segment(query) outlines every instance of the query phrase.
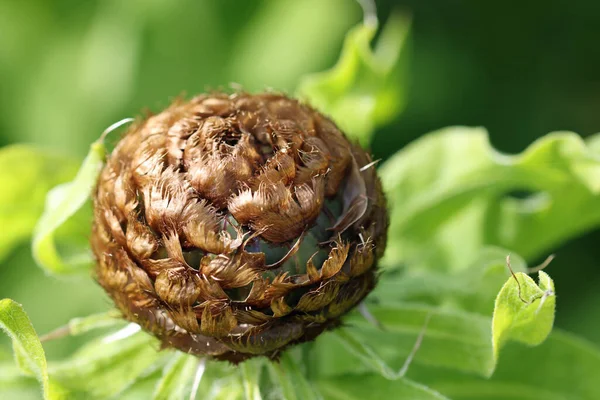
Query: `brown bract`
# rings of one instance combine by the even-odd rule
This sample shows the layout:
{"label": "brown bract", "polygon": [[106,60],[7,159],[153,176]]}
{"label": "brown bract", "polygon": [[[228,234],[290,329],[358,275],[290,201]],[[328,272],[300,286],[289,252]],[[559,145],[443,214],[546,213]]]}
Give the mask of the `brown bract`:
{"label": "brown bract", "polygon": [[371,162],[369,155],[346,139],[333,122],[304,104],[279,94],[214,94],[197,96],[189,102],[177,101],[164,111],[134,124],[117,144],[100,175],[94,200],[93,250],[97,259],[96,278],[126,317],[161,339],[164,347],[173,347],[189,353],[237,362],[260,354],[274,359],[288,345],[314,339],[320,332],[339,324],[339,317],[360,302],[376,284],[376,262],[384,250],[387,224],[385,201],[374,167],[362,168]]}

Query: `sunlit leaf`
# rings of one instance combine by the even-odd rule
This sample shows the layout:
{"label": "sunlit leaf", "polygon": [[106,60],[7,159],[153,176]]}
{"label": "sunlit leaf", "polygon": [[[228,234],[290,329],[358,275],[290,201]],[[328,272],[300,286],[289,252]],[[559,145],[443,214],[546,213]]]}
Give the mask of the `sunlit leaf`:
{"label": "sunlit leaf", "polygon": [[74,318],[68,322],[68,324],[44,335],[44,339],[48,340],[65,336],[70,335],[74,336],[83,334],[96,329],[119,326],[119,325],[123,325],[127,322],[120,317],[120,313],[116,310],[112,310],[107,312],[92,315],[85,317]]}
{"label": "sunlit leaf", "polygon": [[126,331],[131,325],[116,333],[90,342],[69,358],[52,364],[50,370],[53,377],[62,384],[72,390],[84,393],[89,397],[96,398],[105,398],[117,395],[122,392],[136,381],[150,374],[163,365],[170,353],[159,352],[157,339],[141,331],[130,336]]}
{"label": "sunlit leaf", "polygon": [[43,210],[45,196],[52,187],[71,178],[75,173],[76,165],[73,160],[28,145],[13,145],[4,147],[0,151],[0,185],[2,189],[0,193],[0,253],[0,261],[12,250],[14,246],[30,237],[36,222]]}
{"label": "sunlit leaf", "polygon": [[89,152],[72,182],[62,184],[52,189],[47,195],[45,209],[43,214],[37,223],[34,234],[32,248],[34,259],[47,272],[53,274],[71,274],[87,271],[92,262],[91,253],[86,243],[70,250],[69,256],[61,255],[55,243],[55,233],[62,225],[85,205],[89,198],[103,164],[106,151],[103,142],[106,134],[124,124],[131,121],[131,119],[125,119],[114,124],[105,131],[98,140],[91,145]]}
{"label": "sunlit leaf", "polygon": [[496,299],[492,325],[492,339],[494,358],[498,360],[500,348],[509,340],[515,340],[530,345],[537,345],[544,341],[551,331],[553,326],[556,300],[554,284],[550,277],[545,272],[539,271],[539,287],[534,280],[524,273],[517,273],[507,281],[500,291]]}
{"label": "sunlit leaf", "polygon": [[168,364],[164,368],[163,373],[154,390],[152,400],[183,400],[190,390],[191,385],[200,361],[197,357],[180,352],[176,352],[172,357]]}
{"label": "sunlit leaf", "polygon": [[378,25],[375,18],[366,18],[365,22],[353,29],[347,34],[339,61],[333,68],[327,71],[307,76],[301,80],[296,94],[322,112],[331,116],[344,132],[364,145],[368,145],[375,128],[388,122],[399,114],[403,110],[406,87],[404,80],[404,62],[405,45],[410,27],[410,20],[406,15],[393,14],[383,28],[374,49],[371,48],[371,43],[377,31]]}
{"label": "sunlit leaf", "polygon": [[47,364],[44,351],[39,339],[27,315],[21,305],[9,299],[4,299],[0,301],[0,326],[12,340],[16,360],[23,373],[30,375],[35,376],[42,385],[45,400],[53,400],[66,398],[66,393],[60,386],[53,381],[49,379]]}
{"label": "sunlit leaf", "polygon": [[523,153],[516,155],[501,154],[492,148],[486,131],[481,128],[451,127],[422,137],[399,152],[382,166],[381,175],[391,208],[391,221],[387,251],[383,263],[390,268],[406,263],[412,267],[421,266],[445,271],[466,268],[465,260],[473,259],[483,245],[497,245],[511,250],[530,260],[547,254],[553,246],[600,224],[600,159],[577,134],[565,132],[549,134],[530,145]]}

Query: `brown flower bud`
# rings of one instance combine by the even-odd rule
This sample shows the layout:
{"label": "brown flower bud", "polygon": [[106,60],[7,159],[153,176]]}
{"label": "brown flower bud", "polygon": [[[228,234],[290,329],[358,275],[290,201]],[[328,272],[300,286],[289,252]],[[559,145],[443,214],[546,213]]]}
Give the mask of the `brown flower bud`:
{"label": "brown flower bud", "polygon": [[114,148],[99,178],[94,199],[94,227],[91,242],[97,261],[96,278],[126,317],[161,339],[164,347],[173,347],[192,354],[237,362],[258,355],[275,358],[284,347],[313,339],[323,331],[339,324],[339,318],[363,299],[376,284],[376,262],[385,248],[387,221],[384,195],[368,154],[348,140],[330,120],[304,104],[279,94],[215,94],[197,96],[189,102],[176,102],[164,111],[134,124]]}

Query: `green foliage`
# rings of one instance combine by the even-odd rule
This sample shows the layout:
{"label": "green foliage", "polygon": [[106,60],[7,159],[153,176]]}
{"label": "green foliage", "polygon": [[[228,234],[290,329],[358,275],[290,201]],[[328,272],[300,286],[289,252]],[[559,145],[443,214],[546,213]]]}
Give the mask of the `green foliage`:
{"label": "green foliage", "polygon": [[189,391],[192,380],[198,368],[200,360],[193,356],[187,355],[184,353],[178,352],[172,356],[170,361],[164,368],[161,376],[157,383],[153,393],[153,400],[176,400],[185,398],[186,390]]}
{"label": "green foliage", "polygon": [[27,145],[12,145],[0,149],[0,199],[0,226],[4,227],[0,231],[0,262],[17,245],[30,237],[33,229],[43,210],[45,196],[52,187],[71,178],[76,170],[76,164],[72,160]]}
{"label": "green foliage", "polygon": [[410,376],[456,400],[477,399],[529,400],[548,399],[564,400],[577,399],[597,399],[600,394],[600,386],[595,382],[600,373],[600,351],[592,345],[563,332],[555,330],[544,343],[536,347],[528,348],[515,344],[508,344],[502,351],[502,355],[497,370],[489,380],[445,370],[436,370],[411,367]]}
{"label": "green foliage", "polygon": [[[0,324],[12,339],[18,370],[0,356],[0,394],[21,398],[40,392],[30,377],[39,379],[46,399],[71,398],[184,399],[196,392],[209,399],[361,399],[365,398],[454,399],[600,399],[597,378],[600,374],[600,349],[559,332],[551,333],[556,299],[552,279],[541,271],[538,285],[527,275],[527,262],[547,253],[552,247],[600,223],[600,179],[599,136],[586,143],[573,133],[554,133],[541,138],[520,154],[511,156],[498,153],[491,146],[486,132],[480,128],[454,127],[426,135],[398,153],[380,168],[391,209],[391,227],[381,282],[367,303],[368,318],[354,312],[345,319],[345,327],[322,335],[315,343],[304,344],[282,354],[279,364],[256,358],[235,367],[171,351],[159,351],[158,340],[119,320],[113,311],[77,319],[43,337],[47,340],[76,335],[95,336],[68,358],[47,363],[42,345],[22,307],[10,300],[0,301]],[[370,19],[348,32],[339,62],[331,70],[304,78],[297,89],[300,96],[327,113],[354,138],[367,145],[375,129],[398,114],[404,102],[404,55],[410,21],[398,13],[388,21],[372,51],[371,44],[378,26]],[[84,231],[89,227],[89,209],[84,208],[105,157],[104,134],[92,146],[74,180],[51,190],[33,239],[33,257],[48,272],[59,275],[87,272],[90,264]],[[0,195],[0,221],[16,228],[0,238],[0,257],[30,233],[47,189],[73,175],[73,167],[27,147],[12,147],[0,152],[0,183],[6,182],[10,194]],[[309,16],[311,7],[294,2],[297,12]],[[515,275],[509,274],[505,256],[514,252],[512,265]],[[24,171],[23,177],[2,173],[16,167]],[[262,49],[249,36],[247,48]],[[26,206],[17,209],[12,206],[27,197]],[[283,7],[271,1],[264,9]],[[26,196],[33,186],[40,192]],[[526,191],[524,199],[514,193]],[[278,46],[279,38],[270,39]]]}
{"label": "green foliage", "polygon": [[500,291],[496,299],[492,325],[492,339],[494,358],[497,361],[501,347],[510,339],[531,345],[537,345],[543,342],[551,332],[554,320],[555,304],[555,294],[554,283],[546,273],[539,271],[539,286],[527,275],[523,273],[518,273],[507,281]]}
{"label": "green foliage", "polygon": [[91,341],[69,358],[52,364],[50,368],[50,374],[60,383],[75,393],[83,393],[88,397],[101,399],[113,397],[121,393],[139,379],[151,373],[164,365],[169,354],[157,352],[158,344],[156,339],[146,334],[141,332],[122,339],[118,339],[119,332],[124,332],[119,330],[114,336],[109,335],[99,339]]}
{"label": "green foliage", "polygon": [[297,362],[289,351],[282,355],[280,362],[268,364],[269,370],[271,374],[271,378],[281,397],[287,400],[318,400],[323,398],[312,386],[305,375],[301,370]]}
{"label": "green foliage", "polygon": [[106,151],[104,143],[105,135],[132,119],[125,119],[112,125],[102,134],[100,138],[91,145],[89,152],[72,182],[62,184],[54,188],[48,193],[44,212],[38,222],[33,237],[32,247],[34,259],[45,271],[51,274],[69,274],[87,272],[88,268],[92,264],[92,259],[87,242],[82,243],[76,239],[81,236],[81,232],[70,231],[70,236],[77,242],[68,257],[61,255],[55,243],[55,234],[62,225],[84,207],[90,196],[103,165]]}
{"label": "green foliage", "polygon": [[45,400],[57,400],[65,398],[65,394],[62,388],[55,382],[49,378],[45,354],[39,339],[27,315],[21,305],[9,299],[0,300],[0,328],[11,338],[16,362],[23,373],[30,376],[35,376],[42,386]]}
{"label": "green foliage", "polygon": [[410,27],[410,20],[406,15],[394,14],[383,29],[375,47],[372,51],[370,43],[376,34],[378,26],[376,19],[367,19],[364,24],[357,26],[347,34],[339,61],[331,70],[307,76],[301,81],[297,90],[298,96],[305,99],[317,109],[331,116],[344,132],[365,146],[369,144],[375,128],[389,122],[403,110],[406,86],[404,78],[406,43]]}
{"label": "green foliage", "polygon": [[263,363],[262,360],[250,360],[243,363],[239,366],[244,390],[244,398],[247,400],[260,400],[262,399],[260,387],[260,378]]}
{"label": "green foliage", "polygon": [[[519,155],[501,154],[492,148],[486,131],[481,128],[451,127],[426,135],[400,151],[381,167],[381,176],[392,207],[390,239],[395,245],[387,251],[384,264],[391,267],[407,263],[440,270],[451,271],[464,268],[484,245],[498,245],[531,260],[542,255],[561,242],[600,224],[600,157],[575,133],[552,133],[539,139]],[[523,199],[510,195],[516,191],[531,193]],[[455,238],[460,238],[460,246],[455,246]]]}
{"label": "green foliage", "polygon": [[374,399],[379,398],[385,399],[390,398],[418,400],[447,400],[448,398],[435,391],[417,383],[405,379],[389,381],[380,376],[371,374],[364,375],[349,375],[318,382],[318,387],[327,399],[338,400],[357,400],[370,398]]}

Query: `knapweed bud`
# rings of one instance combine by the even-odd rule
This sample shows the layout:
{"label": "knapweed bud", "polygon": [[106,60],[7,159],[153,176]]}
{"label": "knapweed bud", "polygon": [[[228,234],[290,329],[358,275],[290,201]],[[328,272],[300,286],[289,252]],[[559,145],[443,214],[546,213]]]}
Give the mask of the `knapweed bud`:
{"label": "knapweed bud", "polygon": [[340,317],[356,305],[373,289],[377,279],[376,264],[385,247],[388,218],[381,186],[368,154],[348,140],[328,118],[293,99],[277,94],[213,94],[197,96],[188,102],[178,101],[162,112],[134,124],[113,149],[100,176],[94,198],[94,225],[91,241],[97,261],[95,276],[128,320],[137,323],[160,339],[164,347],[171,347],[192,354],[237,362],[260,354],[274,359],[285,346],[312,340],[326,329],[338,326]]}

